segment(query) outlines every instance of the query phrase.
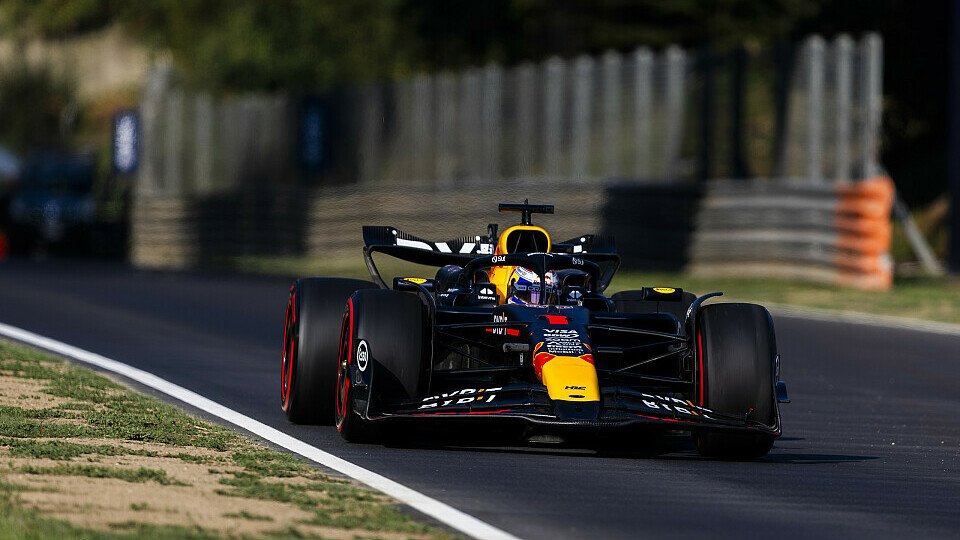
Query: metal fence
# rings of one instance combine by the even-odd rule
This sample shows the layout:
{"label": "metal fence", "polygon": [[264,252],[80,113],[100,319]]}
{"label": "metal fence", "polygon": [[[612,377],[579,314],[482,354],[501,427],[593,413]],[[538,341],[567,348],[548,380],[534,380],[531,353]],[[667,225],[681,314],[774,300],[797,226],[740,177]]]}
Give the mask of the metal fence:
{"label": "metal fence", "polygon": [[740,50],[722,54],[671,47],[659,52],[641,47],[628,54],[610,51],[599,57],[557,58],[510,67],[494,65],[359,88],[342,88],[323,101],[327,107],[325,140],[337,148],[327,151],[332,164],[319,177],[298,171],[296,160],[300,111],[298,99],[284,94],[221,98],[185,91],[174,82],[170,71],[154,71],[143,100],[145,162],[139,187],[142,194],[200,194],[230,191],[249,184],[338,183],[474,186],[509,178],[583,184],[613,178],[653,181],[765,176],[807,178],[812,180],[864,178],[877,174],[881,108],[882,40],[872,33],[857,41],[843,34],[830,42],[813,35],[791,51]]}
{"label": "metal fence", "polygon": [[500,178],[548,178],[554,180],[590,181],[613,176],[676,178],[685,175],[681,143],[690,74],[688,54],[675,46],[657,54],[644,47],[627,56],[611,51],[599,58],[583,56],[569,61],[554,57],[540,64],[525,64],[510,68],[494,65],[462,72],[420,77],[364,92],[361,109],[365,111],[360,140],[361,182],[420,182],[440,185],[477,184]]}
{"label": "metal fence", "polygon": [[795,177],[816,180],[828,179],[843,180],[869,178],[881,173],[878,156],[882,109],[882,40],[877,34],[869,34],[858,43],[842,34],[829,43],[819,36],[811,36],[804,41],[797,56],[786,122],[786,137],[779,149],[781,153],[776,177]]}
{"label": "metal fence", "polygon": [[[493,179],[534,178],[587,183],[609,178],[668,181],[696,178],[738,177],[749,171],[766,176],[807,178],[814,180],[863,178],[878,174],[878,141],[881,112],[882,40],[872,33],[858,42],[842,34],[829,43],[813,35],[787,56],[770,51],[740,51],[719,55],[708,50],[686,51],[674,46],[658,53],[642,47],[626,55],[611,51],[600,57],[556,58],[509,68],[493,65],[460,73],[423,76],[363,92],[360,109],[364,111],[360,140],[361,181],[433,183],[438,185],[477,184]],[[789,81],[783,88],[771,88],[777,76]],[[776,133],[763,133],[772,124]],[[748,145],[747,137],[760,142]]]}

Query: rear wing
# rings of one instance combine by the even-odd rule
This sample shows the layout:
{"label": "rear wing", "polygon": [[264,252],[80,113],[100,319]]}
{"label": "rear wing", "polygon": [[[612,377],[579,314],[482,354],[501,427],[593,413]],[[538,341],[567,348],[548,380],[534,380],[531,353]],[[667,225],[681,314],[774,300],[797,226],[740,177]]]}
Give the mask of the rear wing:
{"label": "rear wing", "polygon": [[[392,226],[363,226],[364,252],[364,259],[372,279],[383,288],[389,288],[382,278],[372,258],[373,253],[383,253],[407,262],[437,267],[453,264],[463,266],[478,257],[493,254],[496,240],[495,229],[491,229],[492,234],[461,237],[445,241],[434,242],[404,232]],[[572,254],[600,265],[602,273],[598,289],[602,292],[609,284],[620,263],[613,237],[608,235],[583,235],[555,245],[553,252]]]}
{"label": "rear wing", "polygon": [[372,258],[373,253],[382,253],[412,263],[440,267],[451,264],[463,266],[479,256],[493,254],[494,245],[489,236],[465,236],[450,240],[438,242],[429,241],[404,232],[392,226],[363,226],[364,252],[365,263],[373,280],[383,288],[389,288],[383,280]]}

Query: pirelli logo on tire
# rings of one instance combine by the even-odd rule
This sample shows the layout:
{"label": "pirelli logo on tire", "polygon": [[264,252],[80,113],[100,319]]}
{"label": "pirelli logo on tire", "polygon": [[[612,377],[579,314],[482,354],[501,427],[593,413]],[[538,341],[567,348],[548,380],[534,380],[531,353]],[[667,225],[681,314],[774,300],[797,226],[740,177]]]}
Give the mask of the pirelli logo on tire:
{"label": "pirelli logo on tire", "polygon": [[362,372],[366,371],[369,363],[369,349],[366,340],[359,340],[356,352],[356,360],[358,369]]}

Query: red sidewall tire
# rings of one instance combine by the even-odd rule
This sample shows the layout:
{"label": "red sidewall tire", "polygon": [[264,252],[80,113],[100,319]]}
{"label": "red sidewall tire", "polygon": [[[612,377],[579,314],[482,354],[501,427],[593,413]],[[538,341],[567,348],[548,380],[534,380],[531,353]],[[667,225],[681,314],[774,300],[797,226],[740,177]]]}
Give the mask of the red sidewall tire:
{"label": "red sidewall tire", "polygon": [[292,423],[333,425],[335,415],[334,407],[337,384],[337,364],[340,346],[340,325],[347,300],[356,290],[376,287],[371,282],[341,278],[304,278],[296,281],[292,286],[285,315],[283,346],[281,358],[281,407]]}

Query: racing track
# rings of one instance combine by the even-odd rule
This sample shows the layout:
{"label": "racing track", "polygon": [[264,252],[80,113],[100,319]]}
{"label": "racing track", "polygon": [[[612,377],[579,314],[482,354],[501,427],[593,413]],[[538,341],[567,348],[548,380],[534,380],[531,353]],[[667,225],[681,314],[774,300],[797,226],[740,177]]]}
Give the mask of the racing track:
{"label": "racing track", "polygon": [[783,370],[794,403],[782,406],[784,435],[763,463],[732,463],[701,460],[686,442],[667,442],[659,456],[649,449],[618,453],[545,447],[410,449],[345,444],[332,427],[298,427],[287,423],[278,406],[278,349],[288,281],[273,278],[155,273],[89,263],[0,262],[0,321],[29,330],[147,370],[359,465],[382,474],[523,538],[590,538],[744,537],[763,536],[836,538],[913,536],[959,538],[960,530],[960,337],[776,316]]}

